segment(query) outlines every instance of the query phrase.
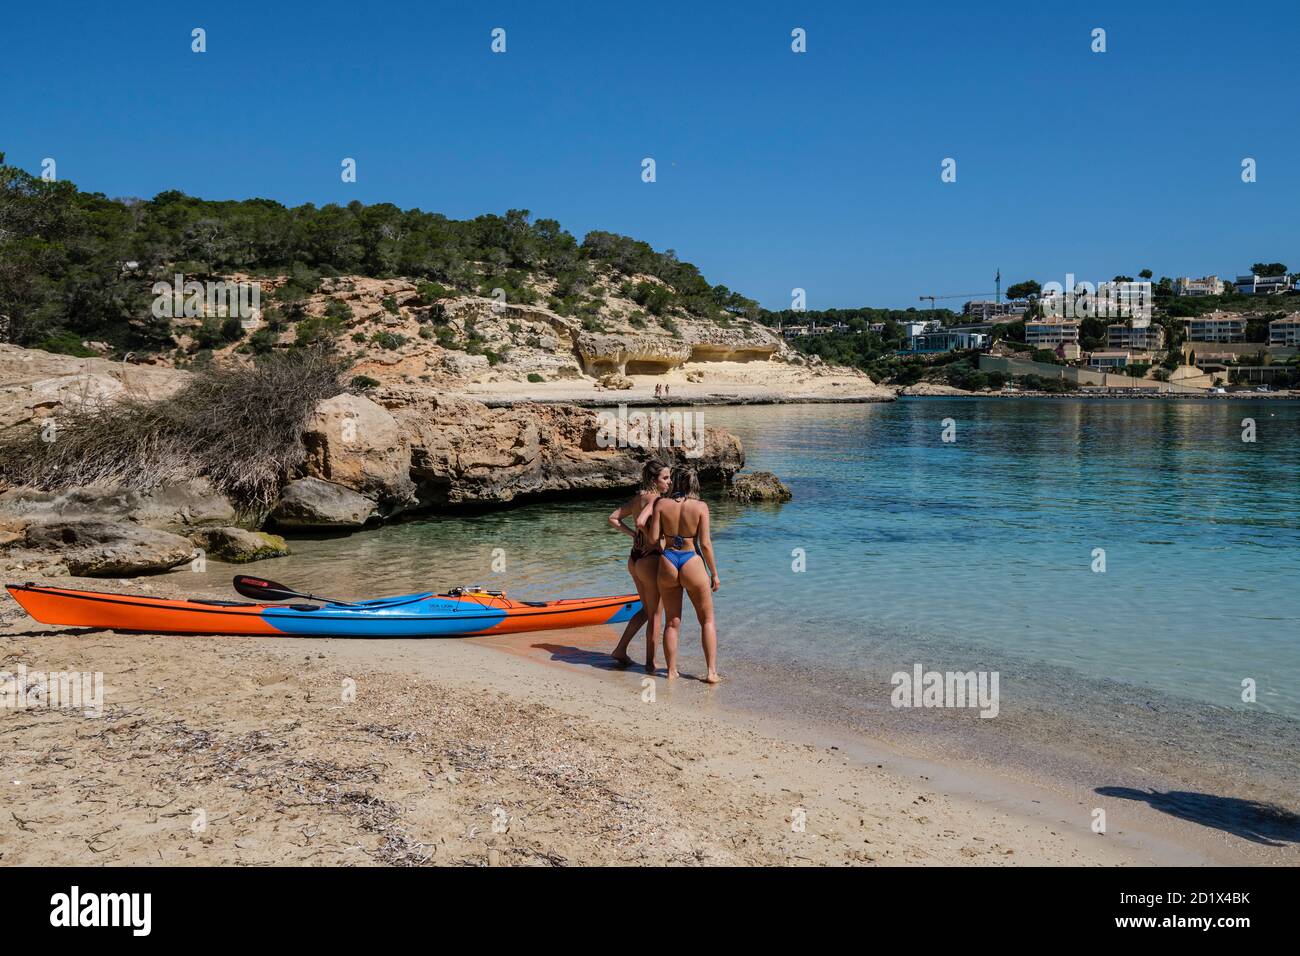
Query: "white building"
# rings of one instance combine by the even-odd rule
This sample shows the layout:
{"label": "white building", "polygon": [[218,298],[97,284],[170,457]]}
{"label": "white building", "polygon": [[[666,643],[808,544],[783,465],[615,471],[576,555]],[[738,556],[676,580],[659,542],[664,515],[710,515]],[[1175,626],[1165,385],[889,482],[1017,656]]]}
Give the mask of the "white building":
{"label": "white building", "polygon": [[910,342],[910,350],[914,352],[946,352],[958,349],[982,349],[988,347],[989,335],[965,331],[933,330],[911,337]]}
{"label": "white building", "polygon": [[913,320],[899,323],[899,327],[904,338],[909,340],[914,337],[926,332],[939,329],[943,326],[939,320],[917,321]]}
{"label": "white building", "polygon": [[1025,344],[1038,348],[1054,348],[1058,345],[1067,344],[1078,345],[1080,322],[1072,319],[1046,319],[1042,320],[1027,321],[1025,327]]}
{"label": "white building", "polygon": [[1239,314],[1220,312],[1214,312],[1207,315],[1182,320],[1187,326],[1187,339],[1191,342],[1231,343],[1245,341],[1246,318]]}
{"label": "white building", "polygon": [[1293,288],[1293,282],[1291,276],[1261,276],[1252,274],[1243,276],[1238,276],[1235,284],[1237,291],[1244,294],[1259,295],[1275,294],[1288,291]]}

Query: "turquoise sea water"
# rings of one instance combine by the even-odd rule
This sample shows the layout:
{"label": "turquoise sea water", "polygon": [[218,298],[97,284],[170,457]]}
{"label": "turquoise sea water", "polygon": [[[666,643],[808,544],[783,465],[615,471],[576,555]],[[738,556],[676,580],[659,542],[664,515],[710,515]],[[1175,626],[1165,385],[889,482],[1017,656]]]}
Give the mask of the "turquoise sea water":
{"label": "turquoise sea water", "polygon": [[[1295,742],[1300,712],[1300,402],[918,399],[888,404],[763,406],[700,409],[707,423],[731,429],[745,441],[747,468],[772,470],[789,483],[795,499],[786,505],[738,506],[709,493],[723,590],[717,595],[721,667],[733,698],[840,718],[851,726],[889,718],[888,675],[913,668],[1000,670],[1006,717],[1028,708],[1103,728],[1108,740],[1138,719],[1116,717],[1120,705],[1167,717],[1141,732],[1174,737],[1199,759],[1229,739],[1238,756],[1263,734]],[[296,555],[265,565],[265,574],[347,598],[479,582],[527,599],[625,592],[628,539],[605,528],[609,502],[539,502],[488,514],[414,521],[344,538],[295,542]],[[558,635],[546,646],[572,646],[574,663],[595,663],[613,628],[579,638]],[[684,672],[701,667],[697,626],[691,620],[683,631]],[[1255,681],[1258,702],[1242,702],[1242,680]],[[1242,441],[1243,419],[1255,420],[1255,442]],[[791,569],[800,548],[807,570]]]}

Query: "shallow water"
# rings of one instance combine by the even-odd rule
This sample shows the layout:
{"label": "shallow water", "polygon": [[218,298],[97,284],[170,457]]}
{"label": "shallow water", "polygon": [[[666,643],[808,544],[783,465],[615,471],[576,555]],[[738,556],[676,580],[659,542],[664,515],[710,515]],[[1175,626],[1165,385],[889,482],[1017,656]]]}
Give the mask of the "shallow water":
{"label": "shallow water", "polygon": [[[1169,766],[1222,762],[1225,772],[1237,772],[1244,760],[1262,777],[1280,784],[1300,740],[1300,402],[918,399],[876,405],[751,406],[700,410],[707,423],[734,430],[745,441],[748,468],[776,471],[793,488],[794,500],[782,506],[740,506],[709,496],[723,589],[717,596],[723,674],[735,678],[732,698],[748,706],[807,714],[853,727],[934,727],[938,715],[890,708],[889,676],[919,663],[927,669],[999,670],[1004,721],[964,721],[967,733],[1005,751],[1011,739],[981,725],[1000,724],[1062,742],[1089,736],[1093,752],[1104,752],[1126,734],[1164,740]],[[532,599],[625,592],[628,541],[603,523],[618,500],[530,504],[488,514],[419,520],[337,539],[296,540],[294,556],[260,566],[258,571],[341,599],[476,583]],[[703,666],[693,620],[683,629],[683,671]],[[614,630],[576,640],[580,659]],[[1242,441],[1243,419],[1255,419],[1256,442]],[[1255,681],[1258,700],[1242,701],[1243,680]],[[1253,752],[1262,734],[1271,755]],[[806,570],[792,569],[801,548]]]}

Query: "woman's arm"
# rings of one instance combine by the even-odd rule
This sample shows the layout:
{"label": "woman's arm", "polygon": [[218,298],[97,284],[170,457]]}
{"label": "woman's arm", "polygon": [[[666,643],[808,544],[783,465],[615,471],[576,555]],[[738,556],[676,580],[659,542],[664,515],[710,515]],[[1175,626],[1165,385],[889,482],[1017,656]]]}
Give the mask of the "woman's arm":
{"label": "woman's arm", "polygon": [[716,592],[720,587],[720,580],[717,569],[710,533],[710,516],[707,504],[703,504],[703,509],[697,534],[697,540],[698,548],[705,561],[712,579],[712,590]]}
{"label": "woman's arm", "polygon": [[625,518],[637,512],[641,497],[638,495],[611,513],[607,519],[607,523],[613,528],[626,534],[635,539],[637,532],[625,524]]}
{"label": "woman's arm", "polygon": [[662,535],[661,528],[661,510],[659,506],[664,499],[660,498],[651,503],[650,508],[650,514],[648,524],[648,535],[646,539],[653,548],[658,546]]}
{"label": "woman's arm", "polygon": [[636,527],[640,530],[644,529],[648,532],[648,526],[658,497],[650,499],[637,516],[635,521]]}

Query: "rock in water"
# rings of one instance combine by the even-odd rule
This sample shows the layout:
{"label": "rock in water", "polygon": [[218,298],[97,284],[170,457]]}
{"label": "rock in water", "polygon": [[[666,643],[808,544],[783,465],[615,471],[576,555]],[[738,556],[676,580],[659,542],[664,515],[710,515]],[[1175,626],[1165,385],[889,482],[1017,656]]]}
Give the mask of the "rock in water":
{"label": "rock in water", "polygon": [[98,577],[121,577],[166,571],[193,558],[196,552],[193,544],[185,538],[171,533],[127,523],[87,520],[33,524],[26,529],[25,542],[28,549],[41,552],[56,552],[57,559],[72,575]]}
{"label": "rock in water", "polygon": [[743,503],[762,502],[784,502],[792,499],[792,492],[780,479],[771,472],[761,471],[737,476],[727,490],[728,496]]}
{"label": "rock in water", "polygon": [[254,532],[234,527],[205,528],[190,535],[190,540],[212,558],[232,563],[244,563],[288,555],[290,551],[284,537],[264,532]]}
{"label": "rock in water", "polygon": [[695,467],[702,481],[725,481],[743,466],[745,453],[738,438],[720,429],[705,425],[692,432],[693,447],[655,448],[631,444],[618,428],[602,427],[602,421],[617,424],[617,415],[564,405],[519,405],[503,409],[488,409],[480,403],[453,397],[441,397],[435,401],[411,402],[393,410],[410,439],[413,475],[422,504],[430,510],[485,504],[500,505],[522,498],[630,489],[636,486],[643,461],[654,455],[670,463],[682,462]]}
{"label": "rock in water", "polygon": [[300,529],[356,528],[362,526],[379,512],[376,501],[338,484],[312,477],[294,480],[286,485],[270,516],[278,527]]}

